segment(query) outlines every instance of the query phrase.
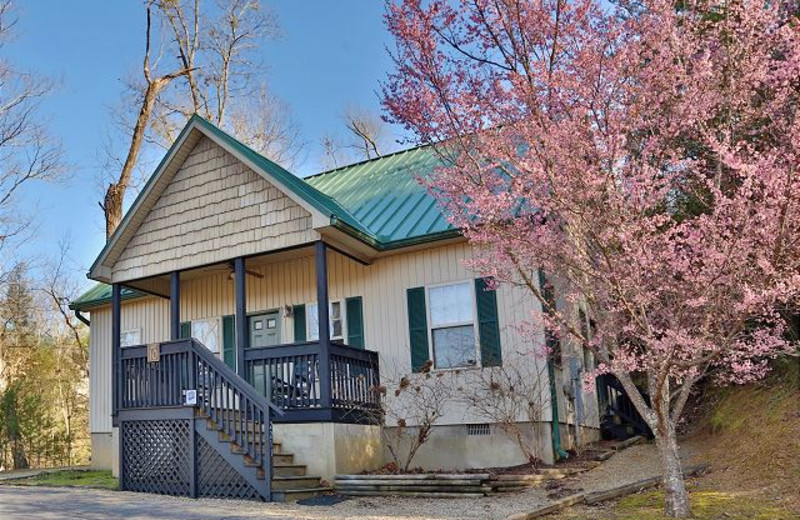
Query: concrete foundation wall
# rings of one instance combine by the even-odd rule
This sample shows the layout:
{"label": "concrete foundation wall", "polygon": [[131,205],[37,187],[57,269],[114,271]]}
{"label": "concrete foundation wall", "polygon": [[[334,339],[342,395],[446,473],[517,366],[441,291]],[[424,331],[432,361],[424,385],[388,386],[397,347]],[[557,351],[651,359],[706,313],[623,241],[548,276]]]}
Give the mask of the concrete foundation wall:
{"label": "concrete foundation wall", "polygon": [[[514,441],[496,425],[491,424],[488,435],[468,435],[466,425],[447,425],[435,426],[428,441],[419,448],[411,464],[412,469],[418,467],[427,470],[457,470],[511,466],[528,462],[518,444]],[[519,426],[526,436],[529,443],[537,437],[542,460],[549,464],[553,462],[553,454],[550,427],[549,423],[541,423],[534,426],[524,425]],[[401,453],[407,453],[408,444],[393,442],[394,447],[399,445]],[[387,462],[393,460],[387,446],[385,446],[385,458]],[[386,439],[392,439],[395,429],[390,428]]]}
{"label": "concrete foundation wall", "polygon": [[91,433],[91,468],[98,470],[111,470],[114,476],[118,478],[119,469],[118,428],[113,428],[111,433]]}
{"label": "concrete foundation wall", "polygon": [[318,475],[327,480],[332,481],[334,474],[352,473],[380,468],[383,464],[383,452],[381,442],[381,432],[379,426],[328,423],[309,423],[305,424],[274,424],[273,429],[273,438],[282,444],[282,451],[295,454],[295,463],[307,465],[307,475]]}
{"label": "concrete foundation wall", "polygon": [[[327,423],[304,424],[274,424],[273,431],[275,441],[281,443],[283,451],[295,454],[295,463],[306,465],[308,475],[318,475],[331,482],[335,474],[357,473],[380,468],[393,460],[379,426]],[[435,427],[428,441],[419,449],[410,467],[431,470],[457,470],[511,466],[526,463],[526,459],[516,442],[496,425],[492,424],[488,435],[468,435],[466,425],[443,425]],[[92,433],[92,469],[112,470],[118,477],[118,429],[114,428],[112,433]],[[550,423],[540,423],[534,427],[522,425],[530,443],[532,436],[538,437],[542,460],[548,464],[554,463]],[[561,424],[562,449],[568,450],[574,447],[574,428]],[[592,428],[582,428],[582,443],[599,440],[599,430]],[[386,433],[387,438],[392,438],[396,430],[391,428]],[[408,444],[400,444],[402,453],[407,453]]]}

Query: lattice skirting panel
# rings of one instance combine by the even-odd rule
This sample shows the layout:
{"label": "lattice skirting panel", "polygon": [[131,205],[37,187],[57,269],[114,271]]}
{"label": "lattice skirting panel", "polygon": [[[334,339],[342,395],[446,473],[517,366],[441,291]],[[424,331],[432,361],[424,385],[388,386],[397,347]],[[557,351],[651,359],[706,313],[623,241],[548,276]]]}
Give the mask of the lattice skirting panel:
{"label": "lattice skirting panel", "polygon": [[123,476],[122,488],[126,490],[160,494],[189,496],[190,492],[190,473],[192,464],[190,450],[190,431],[194,426],[191,420],[144,420],[142,421],[123,421],[121,425]]}
{"label": "lattice skirting panel", "polygon": [[217,498],[231,498],[260,500],[260,494],[221,457],[213,447],[201,437],[197,435],[197,460],[198,496]]}

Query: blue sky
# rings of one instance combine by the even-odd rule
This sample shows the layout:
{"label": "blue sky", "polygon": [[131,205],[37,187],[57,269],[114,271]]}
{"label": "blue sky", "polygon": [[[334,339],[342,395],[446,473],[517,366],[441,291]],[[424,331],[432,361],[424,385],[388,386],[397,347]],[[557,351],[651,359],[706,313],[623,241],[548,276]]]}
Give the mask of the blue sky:
{"label": "blue sky", "polygon": [[[68,181],[55,185],[37,185],[25,193],[22,209],[36,214],[37,234],[19,252],[20,256],[46,257],[55,253],[59,240],[68,235],[72,245],[72,256],[82,270],[88,267],[104,244],[104,227],[102,213],[97,203],[102,194],[99,151],[109,126],[108,106],[116,102],[123,91],[122,79],[139,71],[143,44],[144,20],[142,4],[139,0],[83,0],[76,2],[45,0],[26,0],[20,3],[18,37],[5,50],[6,55],[19,67],[45,74],[60,81],[59,89],[42,107],[54,133],[63,141],[72,174]],[[307,159],[295,172],[303,177],[319,169],[320,157],[319,139],[326,133],[339,134],[342,129],[341,113],[346,106],[355,105],[379,111],[377,91],[392,63],[384,48],[391,42],[383,23],[383,1],[376,0],[263,0],[264,5],[271,6],[277,14],[283,37],[264,45],[263,61],[268,65],[266,78],[272,92],[288,103],[307,143]]]}

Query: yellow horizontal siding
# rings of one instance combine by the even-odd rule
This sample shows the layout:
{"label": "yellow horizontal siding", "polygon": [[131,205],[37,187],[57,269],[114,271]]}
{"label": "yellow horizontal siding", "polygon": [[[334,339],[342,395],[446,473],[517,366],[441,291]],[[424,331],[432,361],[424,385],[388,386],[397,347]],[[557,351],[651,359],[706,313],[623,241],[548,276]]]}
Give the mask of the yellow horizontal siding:
{"label": "yellow horizontal siding", "polygon": [[[471,257],[473,249],[466,243],[451,245],[381,258],[371,265],[365,266],[334,252],[329,252],[329,292],[331,300],[341,300],[353,296],[363,296],[365,347],[380,352],[381,372],[388,380],[410,371],[410,353],[406,301],[406,288],[472,279],[476,276],[464,267],[463,260]],[[261,274],[263,278],[247,276],[247,309],[249,313],[279,308],[283,306],[316,301],[315,267],[313,255],[288,261],[247,267]],[[530,355],[532,348],[530,340],[519,333],[518,325],[525,321],[535,320],[540,311],[540,306],[525,289],[503,286],[498,289],[498,310],[503,360],[521,359],[531,363],[542,363]],[[234,286],[225,268],[215,273],[181,282],[181,321],[218,317],[234,313]],[[110,431],[110,312],[106,309],[92,313],[92,347],[93,365],[101,370],[92,369],[92,431]],[[167,299],[148,298],[143,300],[123,303],[122,330],[141,328],[143,343],[166,341],[169,337],[169,307]],[[454,406],[447,412],[444,423],[459,423],[480,420],[466,417],[463,411]],[[282,335],[284,343],[292,341],[292,318],[282,318]],[[549,420],[549,410],[543,419]]]}

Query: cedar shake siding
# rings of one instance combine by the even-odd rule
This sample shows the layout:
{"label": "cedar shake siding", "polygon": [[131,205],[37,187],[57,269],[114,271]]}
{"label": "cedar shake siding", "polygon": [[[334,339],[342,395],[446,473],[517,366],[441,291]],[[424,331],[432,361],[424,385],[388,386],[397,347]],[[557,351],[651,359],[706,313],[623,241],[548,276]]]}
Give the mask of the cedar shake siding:
{"label": "cedar shake siding", "polygon": [[270,250],[279,249],[314,241],[318,234],[313,230],[309,213],[244,164],[206,137],[202,137],[189,154],[171,181],[145,218],[115,264],[113,270],[113,282],[121,282],[203,265]]}

